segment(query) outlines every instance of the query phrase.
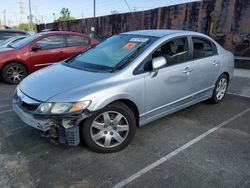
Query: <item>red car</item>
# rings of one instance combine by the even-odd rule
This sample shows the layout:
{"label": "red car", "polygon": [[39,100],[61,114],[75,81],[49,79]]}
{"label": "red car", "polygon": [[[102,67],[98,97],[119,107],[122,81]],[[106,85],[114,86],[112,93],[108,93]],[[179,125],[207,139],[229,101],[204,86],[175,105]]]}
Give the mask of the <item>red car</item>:
{"label": "red car", "polygon": [[35,34],[12,45],[7,48],[0,48],[0,67],[1,75],[3,79],[6,83],[12,84],[16,84],[20,82],[24,77],[33,72],[48,65],[50,65],[68,58],[80,52],[85,49],[90,47],[94,45],[99,42],[97,40],[81,33],[69,32],[54,31],[52,32],[47,32]]}

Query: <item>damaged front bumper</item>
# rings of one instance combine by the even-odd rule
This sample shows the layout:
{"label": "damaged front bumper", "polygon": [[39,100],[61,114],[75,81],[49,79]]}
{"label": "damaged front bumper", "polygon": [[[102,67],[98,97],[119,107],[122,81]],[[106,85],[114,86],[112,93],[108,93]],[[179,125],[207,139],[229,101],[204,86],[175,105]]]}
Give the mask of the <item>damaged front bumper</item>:
{"label": "damaged front bumper", "polygon": [[24,94],[19,90],[16,95],[13,99],[13,109],[23,122],[32,127],[42,131],[43,135],[53,140],[54,142],[66,144],[72,146],[77,146],[80,142],[80,136],[79,125],[82,120],[90,116],[90,113],[86,111],[61,115],[49,116],[37,115],[33,113],[35,111],[32,109],[39,105],[40,102],[30,98]]}

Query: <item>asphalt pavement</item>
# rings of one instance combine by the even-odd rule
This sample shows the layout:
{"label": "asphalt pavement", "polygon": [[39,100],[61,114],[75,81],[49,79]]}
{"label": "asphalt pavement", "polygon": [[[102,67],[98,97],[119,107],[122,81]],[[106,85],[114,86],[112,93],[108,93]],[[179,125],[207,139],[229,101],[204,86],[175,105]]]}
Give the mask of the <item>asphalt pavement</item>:
{"label": "asphalt pavement", "polygon": [[101,188],[112,187],[141,187],[145,188],[162,187],[223,187],[227,188],[234,187],[250,187],[250,79],[250,71],[236,69],[235,76],[231,81],[228,93],[222,103],[215,105],[205,102],[200,103],[153,122],[138,129],[133,142],[121,152],[108,154],[99,154],[91,151],[84,144],[74,147],[53,144],[47,139],[40,136],[40,132],[26,125],[16,116],[11,107],[11,96],[15,87],[0,83],[0,188],[14,187],[23,188],[35,187],[42,188],[68,188],[97,187]]}

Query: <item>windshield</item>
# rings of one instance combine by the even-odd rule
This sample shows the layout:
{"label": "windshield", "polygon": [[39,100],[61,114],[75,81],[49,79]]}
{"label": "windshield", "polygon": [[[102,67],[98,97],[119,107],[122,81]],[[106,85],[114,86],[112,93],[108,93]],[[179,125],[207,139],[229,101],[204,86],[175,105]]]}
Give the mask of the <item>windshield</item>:
{"label": "windshield", "polygon": [[17,49],[18,49],[23,47],[32,41],[36,39],[42,35],[40,35],[36,34],[38,35],[33,35],[26,38],[15,43],[10,46]]}
{"label": "windshield", "polygon": [[0,42],[1,45],[5,45],[10,43],[13,39],[14,38],[10,38],[4,41]]}
{"label": "windshield", "polygon": [[12,44],[16,43],[21,40],[27,37],[19,37],[21,38],[15,37],[11,37],[13,38],[10,38],[2,42],[0,42],[0,45],[3,46]]}
{"label": "windshield", "polygon": [[122,34],[120,35],[116,35],[107,39],[101,43],[94,47],[80,54],[73,58],[66,61],[67,64],[74,67],[86,70],[105,70],[110,71],[114,69],[122,63],[127,63],[123,60],[131,61],[130,57],[135,53],[140,52],[157,39],[154,37],[143,36],[127,35]]}

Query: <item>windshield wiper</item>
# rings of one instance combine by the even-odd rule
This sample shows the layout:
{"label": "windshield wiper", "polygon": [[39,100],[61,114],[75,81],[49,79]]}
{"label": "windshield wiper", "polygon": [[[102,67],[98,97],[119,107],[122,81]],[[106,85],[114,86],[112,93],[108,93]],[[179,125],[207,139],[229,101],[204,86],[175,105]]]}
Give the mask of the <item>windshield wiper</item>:
{"label": "windshield wiper", "polygon": [[120,69],[126,65],[126,64],[130,63],[133,58],[134,60],[134,56],[135,58],[141,50],[142,49],[148,44],[150,40],[148,40],[148,41],[144,43],[144,44],[139,47],[133,52],[131,53],[133,54],[129,55],[122,60],[111,70],[111,72],[115,72],[116,70]]}
{"label": "windshield wiper", "polygon": [[94,72],[111,72],[111,70],[109,69],[98,69],[87,67],[83,67],[82,70]]}
{"label": "windshield wiper", "polygon": [[8,44],[7,47],[11,48],[15,48],[10,44]]}

